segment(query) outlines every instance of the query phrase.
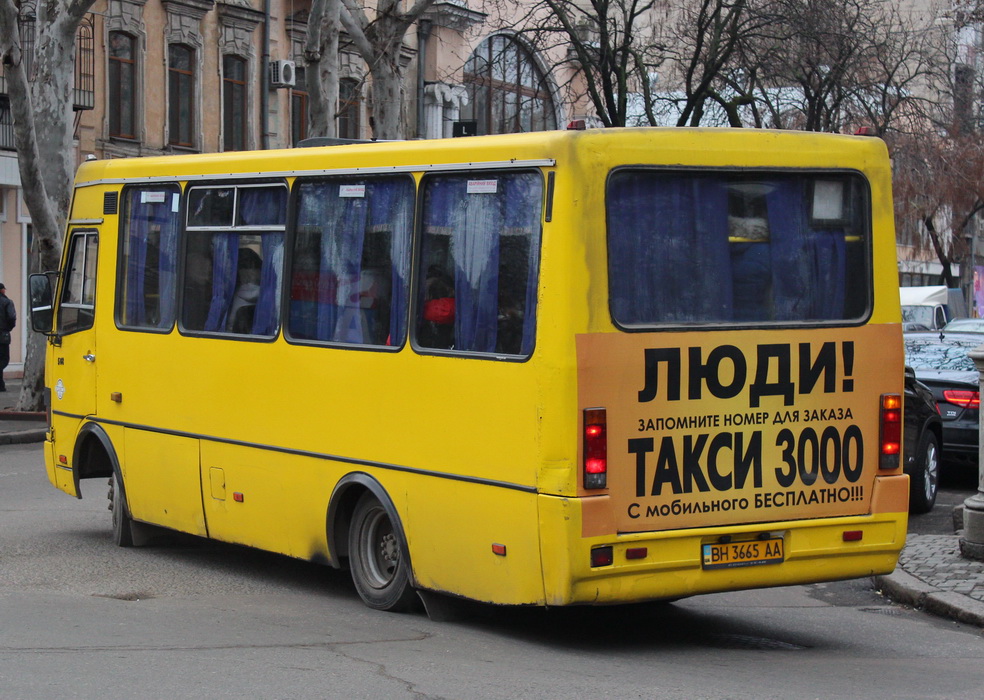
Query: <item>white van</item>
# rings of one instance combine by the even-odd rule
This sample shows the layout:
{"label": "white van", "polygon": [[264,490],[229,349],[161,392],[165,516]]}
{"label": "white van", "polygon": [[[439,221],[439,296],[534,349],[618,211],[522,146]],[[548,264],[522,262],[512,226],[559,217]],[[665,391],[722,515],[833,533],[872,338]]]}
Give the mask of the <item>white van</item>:
{"label": "white van", "polygon": [[[943,285],[930,286],[900,287],[900,297],[902,308],[902,315],[906,330],[940,330],[953,318],[965,316],[962,295],[959,289],[949,289]],[[917,324],[925,327],[919,328],[907,324]]]}

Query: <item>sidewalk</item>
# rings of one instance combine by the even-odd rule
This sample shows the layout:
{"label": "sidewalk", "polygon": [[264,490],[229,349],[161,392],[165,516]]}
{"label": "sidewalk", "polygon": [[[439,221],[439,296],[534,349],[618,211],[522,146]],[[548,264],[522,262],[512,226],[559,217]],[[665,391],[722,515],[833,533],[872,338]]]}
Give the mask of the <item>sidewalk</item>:
{"label": "sidewalk", "polygon": [[960,552],[959,541],[962,524],[962,505],[954,508],[954,535],[925,535],[909,534],[897,568],[892,574],[874,577],[876,585],[890,599],[937,615],[984,628],[984,562],[963,558]]}
{"label": "sidewalk", "polygon": [[43,413],[32,413],[16,412],[11,410],[17,401],[21,387],[21,378],[5,380],[7,391],[0,394],[0,445],[40,442],[44,440],[47,424]]}
{"label": "sidewalk", "polygon": [[[909,535],[896,569],[892,574],[874,577],[876,586],[887,596],[897,602],[927,611],[933,614],[984,628],[984,563],[963,558],[960,553],[958,528],[962,526],[962,512],[958,506],[954,511],[955,535]],[[46,430],[46,422],[43,414],[14,412],[9,409],[16,403],[21,384],[21,379],[6,380],[7,393],[0,393],[0,446],[8,444],[43,442]]]}

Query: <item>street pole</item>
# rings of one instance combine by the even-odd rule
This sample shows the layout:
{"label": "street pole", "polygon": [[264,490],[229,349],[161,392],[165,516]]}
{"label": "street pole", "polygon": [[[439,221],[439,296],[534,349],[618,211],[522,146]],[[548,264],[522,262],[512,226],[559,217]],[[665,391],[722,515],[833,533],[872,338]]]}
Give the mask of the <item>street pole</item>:
{"label": "street pole", "polygon": [[[984,441],[979,443],[978,454],[978,472],[979,480],[977,493],[964,500],[963,519],[963,534],[960,538],[959,543],[961,553],[964,558],[984,561]],[[971,351],[969,355],[974,362],[979,374],[979,386],[984,384],[984,344]],[[984,429],[984,412],[979,412],[979,430]]]}

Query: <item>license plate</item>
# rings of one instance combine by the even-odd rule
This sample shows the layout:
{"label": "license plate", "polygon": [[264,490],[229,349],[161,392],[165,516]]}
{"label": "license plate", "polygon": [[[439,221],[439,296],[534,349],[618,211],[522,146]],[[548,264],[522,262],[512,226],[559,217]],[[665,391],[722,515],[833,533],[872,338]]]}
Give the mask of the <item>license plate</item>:
{"label": "license plate", "polygon": [[704,569],[716,569],[773,564],[781,563],[784,559],[784,543],[782,538],[768,538],[770,539],[724,543],[702,544],[702,563]]}

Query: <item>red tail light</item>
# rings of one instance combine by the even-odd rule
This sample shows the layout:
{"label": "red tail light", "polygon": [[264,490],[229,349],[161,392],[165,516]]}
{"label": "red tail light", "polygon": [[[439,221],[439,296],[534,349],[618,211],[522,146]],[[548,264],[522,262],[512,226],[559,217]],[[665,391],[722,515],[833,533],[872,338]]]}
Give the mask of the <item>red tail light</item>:
{"label": "red tail light", "polygon": [[606,410],[602,408],[584,409],[583,416],[583,481],[585,489],[603,489],[607,487],[607,443]]}
{"label": "red tail light", "polygon": [[898,394],[883,394],[881,398],[880,417],[880,451],[879,468],[886,470],[898,469],[900,465],[903,415],[902,408],[902,397]]}
{"label": "red tail light", "polygon": [[944,399],[950,403],[966,408],[974,409],[979,408],[980,401],[979,396],[979,392],[968,390],[944,390],[943,395]]}

